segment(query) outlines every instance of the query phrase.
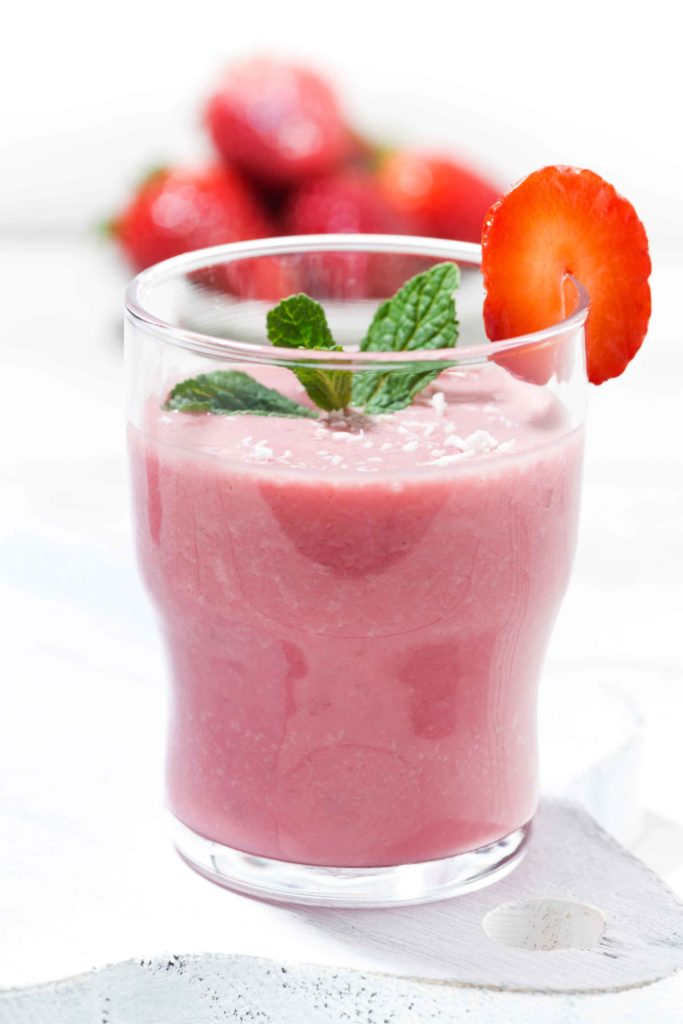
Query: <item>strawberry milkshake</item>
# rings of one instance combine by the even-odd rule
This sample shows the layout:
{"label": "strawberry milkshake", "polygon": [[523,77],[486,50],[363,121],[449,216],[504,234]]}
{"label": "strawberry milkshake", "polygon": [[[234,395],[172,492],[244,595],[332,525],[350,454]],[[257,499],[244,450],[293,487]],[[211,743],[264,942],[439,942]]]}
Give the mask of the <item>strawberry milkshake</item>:
{"label": "strawberry milkshake", "polygon": [[[147,402],[139,429],[130,429],[138,549],[144,577],[162,618],[173,673],[167,786],[172,814],[193,832],[228,847],[264,858],[338,867],[374,867],[436,860],[491,844],[527,824],[537,804],[536,687],[549,632],[568,579],[575,544],[582,446],[581,429],[570,429],[564,409],[552,394],[489,363],[475,370],[445,372],[409,407],[390,415],[330,414],[319,418],[189,415]],[[289,369],[251,370],[255,378],[305,405],[305,392]]]}

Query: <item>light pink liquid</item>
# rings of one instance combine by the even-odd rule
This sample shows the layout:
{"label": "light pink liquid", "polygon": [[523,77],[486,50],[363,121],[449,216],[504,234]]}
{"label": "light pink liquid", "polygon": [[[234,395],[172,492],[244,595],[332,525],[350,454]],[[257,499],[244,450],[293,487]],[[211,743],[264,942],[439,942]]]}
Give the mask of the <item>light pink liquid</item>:
{"label": "light pink liquid", "polygon": [[[171,810],[182,822],[205,837],[253,854],[311,864],[369,867],[441,858],[500,839],[532,818],[537,798],[535,705],[538,676],[551,626],[567,582],[575,541],[583,436],[568,430],[561,407],[546,390],[517,381],[493,364],[467,376],[444,375],[416,405],[390,417],[324,425],[312,420],[166,413],[150,400],[143,431],[130,431],[139,555],[165,630],[173,674],[168,771]],[[300,400],[303,392],[288,370],[255,373]]]}

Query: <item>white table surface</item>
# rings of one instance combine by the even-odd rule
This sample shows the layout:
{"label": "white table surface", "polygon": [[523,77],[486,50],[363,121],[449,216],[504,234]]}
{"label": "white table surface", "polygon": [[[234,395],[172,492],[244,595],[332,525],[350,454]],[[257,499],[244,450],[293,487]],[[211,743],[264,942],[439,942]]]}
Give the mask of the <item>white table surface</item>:
{"label": "white table surface", "polygon": [[[2,626],[3,712],[0,721],[0,893],[0,985],[19,985],[66,976],[87,962],[94,927],[108,928],[106,911],[96,926],[89,911],[93,898],[118,903],[117,879],[137,878],[137,904],[147,898],[149,871],[164,879],[166,898],[150,900],[149,911],[173,939],[187,935],[187,948],[334,962],[333,944],[298,912],[260,904],[214,888],[183,866],[164,839],[160,821],[164,668],[151,611],[137,579],[129,538],[122,412],[121,303],[124,275],[95,239],[23,239],[0,242],[0,280],[4,281],[3,326],[2,452],[0,480],[0,611]],[[545,686],[565,689],[607,683],[631,695],[646,721],[641,791],[647,815],[635,851],[675,889],[683,893],[683,743],[683,680],[681,676],[683,522],[683,348],[675,312],[683,262],[661,259],[654,277],[655,314],[645,348],[622,379],[592,392],[581,533],[575,572],[548,654]],[[126,854],[103,863],[97,851],[108,828],[119,847],[131,800],[149,813],[136,815],[136,833],[126,835]],[[107,939],[112,959],[160,951],[134,948],[125,927]],[[76,830],[82,838],[80,863],[61,852],[58,837]],[[81,724],[76,748],[71,740],[74,718]],[[131,761],[144,766],[132,779],[126,769]],[[577,759],[584,738],[577,734]]]}

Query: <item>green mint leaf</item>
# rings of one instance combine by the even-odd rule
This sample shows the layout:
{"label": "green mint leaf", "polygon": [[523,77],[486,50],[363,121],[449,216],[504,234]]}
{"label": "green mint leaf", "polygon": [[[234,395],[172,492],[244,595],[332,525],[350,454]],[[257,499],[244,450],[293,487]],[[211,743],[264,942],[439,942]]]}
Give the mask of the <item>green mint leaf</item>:
{"label": "green mint leaf", "polygon": [[410,405],[416,395],[441,374],[448,364],[425,370],[391,370],[388,374],[381,371],[364,371],[356,375],[353,384],[353,405],[361,407],[368,414],[380,414],[398,411]]}
{"label": "green mint leaf", "polygon": [[[458,337],[458,324],[453,293],[458,286],[460,278],[459,268],[454,263],[441,263],[410,279],[393,297],[378,308],[366,336],[361,344],[361,351],[411,351],[422,349],[450,348],[456,345]],[[384,413],[398,410],[410,404],[414,396],[441,373],[445,366],[422,368],[417,367],[403,371],[366,371],[356,374],[353,384],[353,404],[364,408],[367,413]]]}
{"label": "green mint leaf", "polygon": [[[318,350],[343,351],[342,347],[335,343],[321,305],[305,294],[297,294],[283,300],[267,314],[267,331],[270,342],[279,347]],[[327,411],[346,408],[351,401],[352,375],[349,371],[320,369],[304,366],[292,369],[309,396],[318,407]]]}
{"label": "green mint leaf", "polygon": [[452,347],[457,340],[458,330],[453,293],[460,283],[460,274],[458,266],[451,262],[438,264],[412,278],[389,300],[381,305],[376,312],[367,334],[360,347],[364,351],[406,351]]}
{"label": "green mint leaf", "polygon": [[164,406],[168,410],[175,410],[190,413],[210,413],[228,415],[240,413],[269,416],[317,418],[316,412],[286,397],[275,390],[264,386],[247,374],[239,371],[228,371],[218,370],[183,381],[173,387]]}
{"label": "green mint leaf", "polygon": [[350,404],[352,395],[352,374],[347,371],[329,371],[310,368],[299,368],[294,371],[297,377],[311,399],[318,407],[326,411],[345,409]]}
{"label": "green mint leaf", "polygon": [[305,294],[295,294],[283,300],[267,313],[267,328],[269,341],[278,347],[338,350],[333,338],[322,306]]}

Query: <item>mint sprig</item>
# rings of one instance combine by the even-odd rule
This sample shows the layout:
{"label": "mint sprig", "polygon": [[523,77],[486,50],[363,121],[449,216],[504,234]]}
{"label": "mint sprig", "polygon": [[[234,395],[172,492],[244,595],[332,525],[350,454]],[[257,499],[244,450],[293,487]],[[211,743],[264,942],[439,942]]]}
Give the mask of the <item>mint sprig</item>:
{"label": "mint sprig", "polygon": [[[361,344],[361,351],[394,352],[450,348],[456,345],[459,330],[453,293],[458,286],[460,278],[459,268],[454,263],[441,263],[410,279],[393,297],[378,308],[368,331]],[[365,371],[356,374],[353,385],[353,404],[364,407],[366,412],[372,414],[396,411],[410,404],[414,396],[442,372],[443,366],[421,370],[418,365],[415,369],[399,370]]]}
{"label": "mint sprig", "polygon": [[[460,279],[459,267],[452,263],[441,263],[410,279],[392,298],[380,305],[361,344],[361,351],[382,352],[404,352],[454,347],[459,339],[454,294]],[[370,414],[394,412],[409,405],[417,393],[438,376],[449,362],[420,368],[367,370],[354,374],[346,370],[328,370],[306,365],[291,368],[316,406],[325,411],[347,409],[351,404]],[[214,371],[179,383],[171,391],[163,408],[182,412],[227,414],[248,413],[256,415],[317,418],[317,412],[263,385],[247,374],[239,371]],[[267,314],[267,335],[271,343],[277,347],[342,352],[344,348],[335,342],[322,306],[306,294],[297,294],[283,300]]]}
{"label": "mint sprig", "polygon": [[164,406],[168,410],[175,410],[190,413],[210,413],[228,415],[243,413],[266,416],[302,417],[317,418],[315,411],[288,398],[276,390],[266,387],[247,374],[239,371],[228,371],[218,370],[183,381],[172,389]]}
{"label": "mint sprig", "polygon": [[[296,294],[282,301],[267,314],[267,330],[268,338],[272,344],[281,347],[315,350],[343,351],[343,347],[335,343],[322,306],[305,294]],[[352,374],[348,371],[319,369],[315,367],[299,367],[293,371],[311,399],[318,407],[326,411],[344,409],[350,404],[352,391]]]}

